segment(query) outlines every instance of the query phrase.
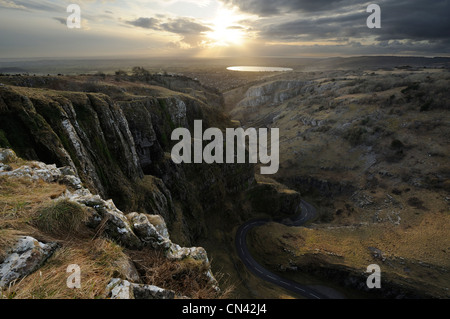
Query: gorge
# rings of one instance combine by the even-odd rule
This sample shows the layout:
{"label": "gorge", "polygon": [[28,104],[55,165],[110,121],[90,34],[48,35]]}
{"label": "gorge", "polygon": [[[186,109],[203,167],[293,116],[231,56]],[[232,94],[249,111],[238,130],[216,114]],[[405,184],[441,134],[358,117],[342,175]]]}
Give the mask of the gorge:
{"label": "gorge", "polygon": [[[146,245],[146,235],[140,229],[141,220],[153,220],[155,215],[162,217],[173,241],[185,247],[213,241],[214,236],[224,236],[221,242],[232,239],[232,229],[253,216],[282,217],[291,214],[299,199],[298,193],[280,190],[276,184],[261,183],[256,180],[254,163],[175,165],[169,153],[173,143],[169,139],[173,130],[179,126],[193,131],[195,120],[201,119],[205,126],[225,129],[234,126],[222,111],[221,96],[205,88],[195,93],[195,97],[185,92],[193,87],[200,87],[197,82],[185,78],[156,76],[145,83],[132,78],[118,82],[113,79],[91,82],[92,77],[86,78],[80,77],[64,78],[23,76],[19,77],[1,78],[5,85],[0,88],[0,122],[1,148],[12,148],[21,159],[4,163],[6,176],[21,176],[28,168],[19,165],[22,160],[35,161],[27,165],[42,167],[46,171],[43,162],[70,170],[70,179],[80,179],[79,183],[66,191],[76,194],[63,197],[71,199],[75,196],[99,196],[93,201],[75,201],[89,209],[101,202],[100,198],[114,200],[109,204],[100,204],[117,212],[112,214],[118,218],[118,229],[106,227],[105,237],[130,250],[129,257]],[[6,225],[0,228],[7,233],[20,230]],[[39,232],[37,240],[49,241],[48,235]],[[94,228],[99,227],[105,213],[101,211],[97,221]],[[189,253],[184,253],[182,260],[191,258]],[[129,289],[127,283],[118,290]],[[260,202],[271,202],[265,208]],[[45,182],[57,182],[59,177]]]}

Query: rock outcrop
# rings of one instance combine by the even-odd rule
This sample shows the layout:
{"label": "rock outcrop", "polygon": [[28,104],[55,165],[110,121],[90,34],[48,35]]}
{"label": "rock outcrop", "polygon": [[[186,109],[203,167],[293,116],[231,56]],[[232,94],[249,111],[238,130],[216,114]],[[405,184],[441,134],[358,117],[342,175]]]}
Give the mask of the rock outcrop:
{"label": "rock outcrop", "polygon": [[[90,213],[89,226],[96,229],[96,233],[109,238],[132,250],[148,247],[162,250],[167,258],[174,260],[193,259],[209,266],[209,260],[205,250],[195,245],[218,231],[230,236],[232,228],[255,215],[252,204],[258,202],[258,197],[264,198],[264,192],[259,192],[249,200],[249,191],[256,186],[254,164],[175,165],[169,155],[173,143],[170,139],[173,130],[181,126],[192,130],[195,119],[202,119],[204,127],[235,127],[222,112],[220,97],[207,90],[201,94],[182,86],[192,82],[162,77],[159,81],[106,83],[98,82],[87,84],[85,79],[69,81],[63,77],[59,80],[47,78],[18,77],[14,80],[18,86],[5,86],[0,88],[0,147],[11,148],[23,159],[29,161],[22,167],[12,166],[5,162],[0,165],[0,175],[36,179],[67,184],[70,188],[59,198],[80,204]],[[282,213],[292,214],[291,207],[296,207],[294,201],[300,196],[272,196],[278,203],[271,207],[285,207]],[[278,211],[268,209],[257,211],[258,215],[281,217]],[[218,285],[209,269],[206,274],[213,286]],[[287,84],[286,89],[296,89]],[[154,86],[158,83],[167,87]],[[136,212],[127,215],[123,212]]]}
{"label": "rock outcrop", "polygon": [[54,252],[58,245],[55,243],[49,243],[45,244],[32,237],[26,236],[18,238],[17,244],[13,247],[4,261],[0,265],[0,289],[4,289],[14,282],[39,269],[43,264]]}
{"label": "rock outcrop", "polygon": [[21,157],[30,160],[37,160],[59,166],[69,166],[75,171],[91,190],[103,196],[116,196],[118,201],[126,205],[126,198],[131,195],[131,182],[143,176],[132,135],[123,112],[118,105],[107,96],[102,94],[80,93],[47,90],[44,94],[26,89],[1,88],[0,95],[0,126],[6,141]]}
{"label": "rock outcrop", "polygon": [[2,164],[6,164],[10,162],[18,160],[17,159],[17,157],[13,150],[7,149],[1,149],[0,152],[0,161]]}
{"label": "rock outcrop", "polygon": [[282,103],[300,94],[301,90],[305,83],[304,81],[294,80],[289,80],[287,81],[276,81],[264,83],[260,85],[250,87],[246,93],[244,99],[238,103],[237,107],[255,107],[268,104],[273,105],[277,105]]}
{"label": "rock outcrop", "polygon": [[29,165],[25,165],[13,170],[12,169],[4,170],[0,169],[0,176],[7,176],[17,178],[24,178],[32,180],[42,180],[46,182],[60,182],[64,184],[69,185],[75,189],[79,189],[83,188],[82,183],[79,177],[72,171],[70,167],[57,168],[55,164],[49,165],[45,164],[41,162],[33,161]]}
{"label": "rock outcrop", "polygon": [[107,293],[106,294],[107,298],[112,299],[175,299],[175,292],[171,290],[167,290],[151,285],[145,285],[132,283],[126,280],[116,278],[111,280],[106,289]]}
{"label": "rock outcrop", "polygon": [[[172,242],[169,238],[169,233],[165,221],[161,216],[132,213],[127,215],[117,208],[112,200],[103,200],[101,196],[92,194],[89,189],[83,187],[78,176],[68,174],[74,173],[68,168],[58,168],[54,165],[48,165],[38,162],[33,162],[29,165],[25,165],[11,171],[0,172],[0,176],[34,180],[42,180],[49,183],[56,182],[66,183],[69,187],[57,200],[66,200],[74,202],[86,208],[90,215],[86,224],[97,230],[97,236],[104,235],[130,249],[139,249],[146,246],[163,251],[166,257],[172,260],[181,260],[189,258],[200,261],[206,266],[206,274],[213,288],[218,290],[218,284],[212,273],[206,251],[200,247],[182,247]],[[8,257],[0,266],[0,283],[2,288],[11,282],[24,276],[38,269],[53,252],[57,244],[43,244],[30,237],[23,237]],[[133,288],[133,294],[126,282],[121,285],[117,295],[121,295],[123,290],[130,291],[130,296],[137,294],[148,299],[153,293],[155,298],[161,295],[158,291],[141,286]],[[12,158],[17,158],[13,151],[0,149],[0,154],[7,154]]]}

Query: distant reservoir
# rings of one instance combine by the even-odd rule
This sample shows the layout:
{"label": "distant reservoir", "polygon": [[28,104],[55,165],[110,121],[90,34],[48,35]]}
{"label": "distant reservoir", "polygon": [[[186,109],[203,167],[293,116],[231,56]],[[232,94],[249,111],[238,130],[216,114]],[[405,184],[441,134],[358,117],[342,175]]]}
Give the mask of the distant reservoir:
{"label": "distant reservoir", "polygon": [[293,69],[292,68],[274,67],[270,67],[252,66],[231,66],[233,67],[229,67],[226,69],[231,71],[248,72],[284,72],[293,71]]}

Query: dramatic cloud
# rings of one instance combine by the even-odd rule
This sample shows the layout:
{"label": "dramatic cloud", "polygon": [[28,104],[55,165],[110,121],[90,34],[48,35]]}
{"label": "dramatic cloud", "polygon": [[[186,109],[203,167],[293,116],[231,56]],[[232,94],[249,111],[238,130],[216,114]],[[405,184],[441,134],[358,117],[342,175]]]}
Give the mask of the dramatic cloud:
{"label": "dramatic cloud", "polygon": [[352,13],[343,15],[327,17],[317,17],[313,19],[309,18],[297,18],[286,22],[282,21],[278,23],[272,23],[267,25],[263,22],[255,27],[260,30],[260,34],[264,39],[269,40],[302,41],[318,41],[328,39],[336,39],[365,36],[369,34],[373,34],[373,30],[369,30],[365,24],[367,15],[360,13]]}
{"label": "dramatic cloud", "polygon": [[422,40],[445,39],[450,39],[450,21],[449,17],[450,11],[450,1],[446,0],[435,0],[432,2],[421,0],[398,0],[394,1],[387,1],[383,6],[383,27],[379,39],[382,40],[403,39]]}
{"label": "dramatic cloud", "polygon": [[[373,52],[374,46],[378,45],[383,49],[391,53],[400,48],[411,49],[414,43],[424,41],[428,42],[430,48],[439,48],[440,52],[450,52],[448,45],[450,38],[450,20],[448,16],[450,9],[450,0],[436,0],[431,2],[424,0],[380,0],[376,3],[380,5],[382,12],[382,29],[369,29],[366,25],[366,20],[369,15],[366,11],[367,5],[372,2],[348,0],[221,0],[226,4],[239,7],[243,11],[258,15],[259,19],[250,25],[258,34],[261,41],[282,42],[287,44],[297,42],[315,42],[357,43],[371,42],[370,48]],[[388,42],[397,44],[391,47],[385,46]],[[421,44],[417,49],[424,49]]]}
{"label": "dramatic cloud", "polygon": [[262,16],[271,16],[295,12],[308,12],[333,11],[345,7],[364,4],[364,1],[350,0],[222,0],[224,3],[238,7],[243,11]]}
{"label": "dramatic cloud", "polygon": [[[431,55],[450,55],[450,0],[351,0],[126,0],[0,0],[0,27],[2,31],[2,46],[0,57],[33,54],[53,56],[54,52],[65,52],[68,56],[80,51],[90,55],[117,54],[112,48],[124,48],[119,53],[138,52],[145,54],[177,55],[200,54],[204,56],[268,55],[283,56],[380,54]],[[66,8],[71,2],[81,5],[82,30],[68,30],[65,25],[68,15]],[[370,14],[365,11],[370,3],[377,3],[381,8],[381,29],[369,29],[365,23]],[[127,41],[129,47],[119,45],[122,41]],[[32,48],[31,43],[39,43]]]}

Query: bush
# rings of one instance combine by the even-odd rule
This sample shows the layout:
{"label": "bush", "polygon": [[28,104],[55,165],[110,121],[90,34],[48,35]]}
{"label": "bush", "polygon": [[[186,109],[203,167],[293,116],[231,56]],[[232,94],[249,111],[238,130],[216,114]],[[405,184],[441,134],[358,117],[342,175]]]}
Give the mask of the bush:
{"label": "bush", "polygon": [[424,112],[429,111],[432,103],[430,102],[432,101],[429,101],[427,102],[420,107],[420,112]]}
{"label": "bush", "polygon": [[407,202],[408,204],[409,205],[415,208],[424,210],[426,209],[423,204],[425,203],[417,197],[410,197]]}
{"label": "bush", "polygon": [[80,227],[87,219],[88,213],[81,205],[67,200],[58,200],[42,206],[37,210],[36,225],[41,231],[51,234],[70,234],[77,231]]}
{"label": "bush", "polygon": [[410,92],[411,91],[417,91],[419,89],[420,83],[413,83],[409,85],[408,84],[407,88],[403,89],[401,92],[402,94],[406,94]]}
{"label": "bush", "polygon": [[391,148],[394,149],[400,149],[404,148],[404,144],[399,140],[395,139],[397,140],[393,140],[391,144]]}
{"label": "bush", "polygon": [[345,132],[344,137],[352,146],[356,146],[364,144],[367,131],[365,128],[359,127],[354,127]]}
{"label": "bush", "polygon": [[118,76],[126,76],[128,75],[126,71],[120,70],[116,71],[115,70],[115,75]]}

